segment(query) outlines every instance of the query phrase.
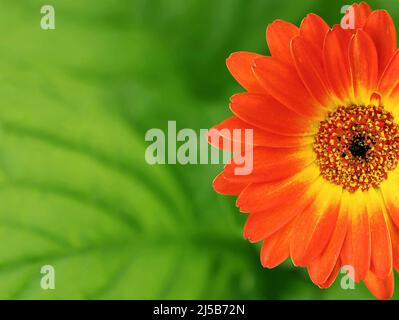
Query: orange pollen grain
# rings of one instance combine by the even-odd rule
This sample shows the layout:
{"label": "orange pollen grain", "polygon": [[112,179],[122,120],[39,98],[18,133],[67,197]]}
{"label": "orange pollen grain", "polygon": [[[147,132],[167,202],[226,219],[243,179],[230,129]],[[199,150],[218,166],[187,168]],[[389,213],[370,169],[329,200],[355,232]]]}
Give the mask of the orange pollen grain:
{"label": "orange pollen grain", "polygon": [[326,119],[321,122],[313,147],[316,154],[316,161],[319,166],[321,174],[325,179],[342,187],[351,192],[359,190],[365,191],[372,187],[377,188],[383,180],[387,178],[388,172],[393,170],[397,166],[399,157],[399,126],[394,123],[392,114],[384,110],[383,106],[362,106],[352,105],[347,107],[339,106],[335,112],[329,113]]}

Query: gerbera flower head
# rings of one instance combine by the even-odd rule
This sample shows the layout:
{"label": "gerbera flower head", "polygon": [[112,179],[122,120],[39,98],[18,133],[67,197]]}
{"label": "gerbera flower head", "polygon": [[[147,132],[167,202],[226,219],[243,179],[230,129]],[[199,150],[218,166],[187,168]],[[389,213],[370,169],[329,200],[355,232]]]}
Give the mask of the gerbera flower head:
{"label": "gerbera flower head", "polygon": [[216,130],[253,129],[253,169],[248,175],[236,175],[234,159],[214,181],[214,188],[219,194],[238,195],[237,206],[248,215],[243,235],[252,242],[262,241],[261,262],[264,267],[273,268],[290,257],[295,266],[306,267],[313,282],[321,288],[330,287],[343,265],[355,281],[362,281],[378,299],[391,299],[394,289],[394,270],[399,271],[399,54],[396,46],[396,33],[392,17],[384,10],[372,11],[368,4],[362,2],[351,7],[347,14],[354,17],[353,29],[347,29],[337,24],[331,28],[316,14],[308,14],[299,27],[279,19],[267,27],[266,37],[271,56],[245,52],[234,53],[227,60],[228,70],[247,92],[232,96],[230,106],[234,115],[216,126]]}

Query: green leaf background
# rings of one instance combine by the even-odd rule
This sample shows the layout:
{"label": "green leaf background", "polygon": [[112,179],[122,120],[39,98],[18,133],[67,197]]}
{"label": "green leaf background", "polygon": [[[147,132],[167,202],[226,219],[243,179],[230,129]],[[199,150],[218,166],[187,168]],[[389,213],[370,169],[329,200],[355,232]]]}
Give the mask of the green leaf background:
{"label": "green leaf background", "polygon": [[[145,147],[144,134],[150,128],[166,129],[168,119],[177,121],[178,128],[209,128],[229,115],[228,97],[241,90],[228,73],[224,61],[231,52],[241,50],[267,53],[264,27],[274,19],[281,18],[298,24],[308,12],[319,13],[330,23],[340,21],[342,1],[290,0],[97,0],[76,1],[0,0],[0,299],[369,299],[373,297],[361,283],[353,290],[341,290],[339,278],[331,289],[321,290],[313,285],[304,270],[295,268],[288,261],[275,270],[262,269],[259,260],[259,246],[246,242],[241,235],[245,217],[234,207],[234,198],[217,195],[210,184],[222,165],[184,166],[180,165],[150,166],[144,160]],[[43,4],[52,4],[56,11],[56,31],[40,30],[40,9]],[[53,265],[56,272],[56,290],[42,290],[40,268],[48,264]],[[373,7],[386,7],[399,22],[399,10],[394,1],[373,1]]]}

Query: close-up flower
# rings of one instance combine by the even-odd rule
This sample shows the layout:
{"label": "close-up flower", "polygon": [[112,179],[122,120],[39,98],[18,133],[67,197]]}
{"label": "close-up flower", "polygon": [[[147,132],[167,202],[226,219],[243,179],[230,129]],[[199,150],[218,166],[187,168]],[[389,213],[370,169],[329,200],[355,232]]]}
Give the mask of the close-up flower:
{"label": "close-up flower", "polygon": [[305,17],[299,27],[279,19],[268,25],[266,35],[270,56],[247,52],[235,52],[226,60],[229,71],[246,92],[231,96],[230,108],[234,115],[214,127],[220,132],[236,129],[253,129],[253,170],[247,175],[238,175],[235,169],[240,165],[232,160],[215,179],[213,185],[218,193],[238,196],[236,206],[247,215],[243,236],[251,242],[262,242],[260,258],[264,268],[274,268],[289,258],[295,266],[306,268],[313,283],[322,288],[330,287],[343,267],[355,282],[363,281],[372,294],[379,299],[390,299],[394,292],[394,271],[399,272],[399,53],[396,43],[396,30],[391,16],[384,10],[372,10],[367,3],[351,5],[342,21],[354,19],[352,27],[342,23],[331,27],[318,15],[311,13]]}

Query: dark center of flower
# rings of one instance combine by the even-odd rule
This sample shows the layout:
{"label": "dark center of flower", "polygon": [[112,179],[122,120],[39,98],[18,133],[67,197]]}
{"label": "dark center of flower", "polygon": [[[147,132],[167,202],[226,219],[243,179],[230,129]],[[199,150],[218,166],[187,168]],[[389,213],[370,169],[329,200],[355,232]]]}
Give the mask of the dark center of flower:
{"label": "dark center of flower", "polygon": [[334,112],[328,114],[326,120],[322,121],[314,143],[314,148],[321,174],[326,180],[339,185],[353,193],[359,189],[365,191],[372,187],[378,187],[381,182],[387,178],[387,174],[397,166],[399,157],[399,126],[393,122],[393,116],[382,107],[353,105],[346,107],[340,107]]}
{"label": "dark center of flower", "polygon": [[366,159],[366,154],[371,148],[366,142],[364,136],[360,135],[358,135],[353,137],[350,143],[349,147],[350,153],[351,151],[352,156],[359,157]]}

